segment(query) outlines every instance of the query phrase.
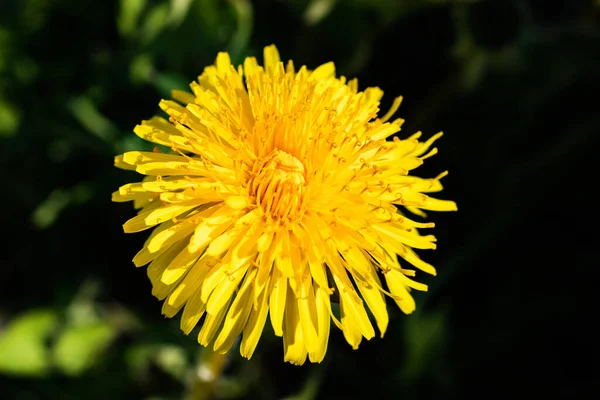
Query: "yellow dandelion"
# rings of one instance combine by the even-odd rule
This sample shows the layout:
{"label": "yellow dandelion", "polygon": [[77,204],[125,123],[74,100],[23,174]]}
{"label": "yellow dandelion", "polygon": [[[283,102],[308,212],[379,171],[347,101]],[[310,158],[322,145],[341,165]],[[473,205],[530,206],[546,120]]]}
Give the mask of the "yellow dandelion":
{"label": "yellow dandelion", "polygon": [[[115,202],[132,201],[140,213],[122,226],[127,234],[156,227],[133,261],[136,266],[147,265],[154,296],[163,301],[162,313],[171,318],[182,309],[181,328],[186,335],[202,320],[197,342],[220,353],[228,352],[241,334],[240,353],[247,358],[252,357],[268,317],[276,335],[283,338],[284,360],[292,363],[319,362],[325,357],[332,320],[353,348],[376,335],[367,308],[382,337],[389,322],[384,294],[392,298],[405,314],[416,309],[410,290],[426,290],[426,286],[411,279],[416,271],[404,267],[409,264],[426,273],[436,274],[433,266],[421,260],[413,249],[435,249],[435,236],[419,234],[419,228],[432,228],[434,224],[414,221],[405,216],[403,209],[424,217],[424,210],[445,211],[456,210],[455,202],[431,198],[424,193],[441,191],[444,173],[428,180],[408,174],[438,150],[429,148],[441,133],[419,143],[420,131],[404,141],[392,136],[400,130],[403,119],[387,122],[399,107],[401,98],[396,99],[387,115],[377,118],[382,91],[375,87],[359,91],[357,81],[335,76],[334,63],[326,63],[311,71],[304,66],[297,70],[290,60],[284,67],[275,45],[264,48],[264,68],[252,57],[246,58],[243,65],[234,68],[227,53],[221,53],[191,86],[192,93],[173,91],[173,99],[159,102],[169,118],[155,117],[136,126],[134,132],[142,138],[165,147],[167,152],[131,151],[116,157],[115,166],[147,175],[141,182],[124,185],[111,197]],[[339,320],[332,310],[331,302],[339,302]]]}

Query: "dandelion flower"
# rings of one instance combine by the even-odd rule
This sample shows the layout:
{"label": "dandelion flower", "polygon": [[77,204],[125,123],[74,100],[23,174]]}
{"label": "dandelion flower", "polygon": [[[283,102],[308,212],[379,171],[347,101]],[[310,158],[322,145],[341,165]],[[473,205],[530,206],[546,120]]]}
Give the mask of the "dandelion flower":
{"label": "dandelion flower", "polygon": [[[122,226],[126,233],[155,228],[133,261],[136,266],[149,265],[147,271],[153,286],[153,295],[164,301],[162,311],[168,317],[174,317],[182,308],[181,329],[187,335],[200,323],[198,342],[221,353],[229,351],[241,334],[240,351],[243,357],[251,358],[268,318],[276,336],[283,337],[284,359],[290,363],[319,362],[325,357],[332,320],[353,348],[375,336],[372,319],[382,337],[388,324],[385,295],[391,297],[405,314],[416,309],[410,290],[426,290],[426,286],[411,279],[416,273],[407,266],[435,275],[435,267],[421,260],[413,249],[435,249],[435,236],[420,234],[418,230],[435,226],[408,218],[405,211],[424,216],[423,210],[444,211],[456,210],[455,202],[431,198],[424,193],[440,191],[442,174],[426,180],[410,173],[438,150],[430,146],[442,133],[420,143],[420,132],[402,140],[394,136],[401,129],[401,118],[388,122],[400,104],[400,97],[382,118],[377,118],[382,91],[375,87],[359,91],[357,81],[335,76],[334,63],[326,63],[311,71],[304,66],[296,70],[291,60],[284,66],[274,45],[264,48],[264,67],[251,56],[235,69],[227,53],[219,53],[214,65],[206,67],[196,82],[190,84],[192,93],[173,90],[173,100],[161,100],[160,107],[170,118],[155,117],[136,126],[134,131],[139,137],[159,145],[154,152],[131,151],[116,157],[115,166],[145,175],[141,182],[124,185],[111,197],[115,202],[132,201],[140,213]],[[332,308],[332,302],[339,303],[339,320]]]}

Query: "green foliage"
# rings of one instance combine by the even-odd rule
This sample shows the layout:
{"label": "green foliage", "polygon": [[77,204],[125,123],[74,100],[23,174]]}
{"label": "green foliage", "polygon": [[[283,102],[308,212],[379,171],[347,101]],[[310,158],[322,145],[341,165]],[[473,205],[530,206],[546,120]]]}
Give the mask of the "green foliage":
{"label": "green foliage", "polygon": [[108,323],[99,321],[95,323],[83,326],[70,327],[64,330],[57,340],[53,350],[54,362],[59,370],[68,375],[75,376],[82,373],[91,367],[108,347],[114,337],[115,333],[114,329]]}
{"label": "green foliage", "polygon": [[117,26],[120,34],[125,37],[131,37],[135,34],[138,24],[141,15],[147,2],[146,0],[119,0],[119,13],[117,17]]}
{"label": "green foliage", "polygon": [[0,98],[0,137],[8,137],[14,135],[17,131],[20,124],[20,115],[18,111],[15,106],[4,100]]}
{"label": "green foliage", "polygon": [[50,357],[46,342],[58,325],[58,316],[53,310],[31,310],[13,318],[0,337],[0,372],[26,376],[44,376],[50,371]]}

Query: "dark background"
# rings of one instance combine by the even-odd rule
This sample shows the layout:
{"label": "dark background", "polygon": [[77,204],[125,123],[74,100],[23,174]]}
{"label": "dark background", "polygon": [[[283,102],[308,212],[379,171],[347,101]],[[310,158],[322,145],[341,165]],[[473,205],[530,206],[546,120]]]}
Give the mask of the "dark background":
{"label": "dark background", "polygon": [[592,305],[592,275],[598,268],[595,231],[600,81],[600,2],[571,0],[507,1],[395,0],[312,1],[180,0],[0,0],[0,177],[2,230],[0,260],[0,399],[178,399],[200,348],[193,337],[180,334],[178,319],[164,320],[143,268],[136,269],[130,261],[148,234],[123,235],[121,225],[134,214],[130,204],[111,204],[110,193],[138,176],[113,168],[113,156],[129,149],[152,148],[132,134],[134,125],[158,112],[157,101],[196,78],[221,50],[228,50],[237,65],[247,54],[261,56],[263,46],[275,43],[284,59],[312,68],[333,59],[339,75],[359,78],[359,87],[378,86],[385,90],[384,110],[398,94],[405,98],[398,114],[406,119],[403,136],[422,129],[426,137],[444,129],[445,135],[437,144],[441,151],[416,172],[425,178],[449,169],[442,197],[458,201],[459,213],[432,213],[439,250],[419,253],[438,268],[439,276],[425,278],[431,291],[417,297],[417,312],[406,317],[390,302],[390,326],[384,339],[374,339],[353,351],[338,330],[332,333],[327,357],[322,364],[296,367],[282,363],[282,341],[266,329],[253,360],[245,361],[235,349],[216,394],[219,398],[303,399],[422,398],[591,398],[598,387],[596,316],[583,308]]}

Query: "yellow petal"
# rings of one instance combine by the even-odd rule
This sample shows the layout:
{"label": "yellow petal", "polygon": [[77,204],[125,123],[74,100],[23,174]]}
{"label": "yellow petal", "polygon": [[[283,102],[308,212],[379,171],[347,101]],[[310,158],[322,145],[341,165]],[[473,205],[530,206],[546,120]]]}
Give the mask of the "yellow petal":
{"label": "yellow petal", "polygon": [[237,214],[227,207],[218,206],[218,209],[208,217],[203,219],[196,228],[190,240],[189,249],[193,252],[204,247],[217,238],[231,226],[235,221]]}
{"label": "yellow petal", "polygon": [[160,278],[166,268],[176,255],[180,253],[184,248],[184,244],[181,243],[177,243],[158,256],[155,260],[151,262],[147,269],[147,274],[152,284],[152,294],[160,300],[164,300],[173,289],[174,285],[167,285],[161,282]]}
{"label": "yellow petal", "polygon": [[318,253],[319,249],[315,246],[310,246],[308,249],[308,262],[311,275],[314,280],[317,284],[323,288],[328,288],[329,286],[324,263],[322,257]]}
{"label": "yellow petal", "polygon": [[387,223],[381,224],[373,225],[373,229],[382,234],[384,239],[382,242],[398,242],[406,244],[414,248],[423,249],[436,249],[436,244],[432,242],[436,239],[432,235],[421,236],[413,232],[410,232],[398,226],[392,226],[392,224]]}
{"label": "yellow petal", "polygon": [[182,179],[164,178],[161,180],[157,180],[149,182],[144,182],[140,184],[144,190],[157,193],[174,191],[196,186],[198,183],[188,179]]}
{"label": "yellow petal", "polygon": [[163,229],[150,239],[147,245],[148,251],[151,253],[155,253],[161,251],[161,250],[170,246],[190,234],[195,228],[196,224],[193,219],[189,219],[176,223],[175,223],[166,229]]}
{"label": "yellow petal", "polygon": [[267,283],[271,275],[271,271],[274,263],[275,253],[275,245],[270,245],[267,249],[259,253],[257,260],[258,264],[258,272],[257,277],[255,283],[255,288],[254,290],[255,302],[258,297],[267,287]]}
{"label": "yellow petal", "polygon": [[142,126],[148,126],[157,131],[165,132],[170,135],[177,136],[181,134],[173,125],[170,121],[162,117],[158,116],[153,116],[150,120],[146,120],[142,121]]}
{"label": "yellow petal", "polygon": [[365,276],[366,281],[360,282],[355,282],[362,296],[375,318],[381,337],[383,337],[388,325],[389,320],[384,296],[380,289],[381,283],[373,267],[368,273],[369,275]]}
{"label": "yellow petal", "polygon": [[[242,356],[249,359],[251,357],[255,350],[265,325],[269,308],[269,289],[263,290],[255,301],[249,318],[243,332],[243,337],[240,346],[240,352]],[[269,284],[267,281],[267,288]]]}
{"label": "yellow petal", "polygon": [[[238,276],[237,271],[240,270],[246,271],[249,267],[253,260],[254,254],[245,254],[240,258],[236,249],[232,250],[227,252],[222,262],[210,271],[201,289],[203,301],[208,301],[208,298],[218,285],[227,278],[231,280],[236,280]],[[236,240],[238,243],[238,248],[242,239],[246,239],[246,234],[249,229],[247,226],[242,232],[234,236],[230,236],[232,244]],[[208,257],[215,257],[209,252],[210,248],[210,245],[203,256]],[[209,312],[213,312],[213,306],[208,307]]]}
{"label": "yellow petal", "polygon": [[436,272],[435,268],[431,265],[421,260],[417,254],[413,251],[407,248],[405,252],[402,256],[404,259],[417,268],[425,272],[435,276]]}
{"label": "yellow petal", "polygon": [[136,171],[142,174],[156,176],[164,176],[168,175],[177,176],[206,176],[211,173],[200,163],[191,163],[188,161],[170,161],[168,162],[150,162],[139,165],[136,167]]}
{"label": "yellow petal", "polygon": [[[381,122],[385,122],[389,120],[398,109],[404,97],[400,96],[395,98],[392,105],[386,114],[381,118]],[[374,140],[378,140],[380,139],[376,138],[372,135],[372,139]]]}
{"label": "yellow petal", "polygon": [[395,302],[404,313],[408,314],[412,313],[416,309],[416,305],[413,298],[408,291],[402,280],[403,273],[395,270],[391,270],[385,274],[385,279],[389,289],[391,293],[398,297],[394,298]]}
{"label": "yellow petal", "polygon": [[200,287],[209,270],[209,268],[203,260],[198,260],[190,270],[189,272],[182,281],[173,291],[166,300],[171,306],[177,307],[185,303],[194,293],[200,293]]}
{"label": "yellow petal", "polygon": [[319,66],[310,74],[310,78],[316,80],[323,80],[328,79],[335,76],[335,66],[333,62],[329,62]]}
{"label": "yellow petal", "polygon": [[358,331],[368,340],[374,337],[374,330],[370,322],[362,301],[356,293],[353,287],[344,286],[336,275],[334,279],[339,290],[340,301],[340,305],[344,304],[344,309],[347,316],[349,316],[346,326],[343,319],[342,322],[345,330],[347,324],[353,324]]}
{"label": "yellow petal", "polygon": [[148,249],[149,242],[161,232],[167,229],[172,227],[174,225],[173,221],[168,221],[156,227],[146,241],[143,248],[136,254],[132,260],[135,266],[138,267],[145,265],[154,260],[160,253],[160,252],[151,253]]}
{"label": "yellow petal", "polygon": [[244,209],[250,206],[251,204],[247,196],[230,196],[226,198],[225,202],[231,209],[238,210]]}
{"label": "yellow petal", "polygon": [[311,362],[320,362],[323,360],[327,350],[329,334],[330,334],[330,300],[327,287],[323,288],[319,286],[315,286],[315,300],[317,316],[318,336],[318,343],[316,349],[312,352],[309,353],[309,358]]}
{"label": "yellow petal", "polygon": [[299,317],[298,306],[292,292],[291,288],[288,288],[288,294],[285,309],[285,329],[283,330],[284,360],[295,365],[302,365],[305,361],[307,357],[307,351],[305,345],[305,341],[302,328]]}
{"label": "yellow petal", "polygon": [[161,277],[161,282],[169,285],[174,283],[181,279],[186,273],[196,262],[200,256],[201,252],[191,253],[185,248],[172,260],[164,271]]}
{"label": "yellow petal", "polygon": [[259,67],[257,61],[255,57],[247,57],[244,61],[244,67],[243,65],[244,72],[246,76],[249,76],[253,74],[262,67]]}
{"label": "yellow petal", "polygon": [[222,322],[225,316],[230,304],[231,298],[228,303],[223,306],[217,314],[207,314],[201,329],[198,336],[198,341],[202,346],[208,346]]}
{"label": "yellow petal", "polygon": [[217,68],[217,72],[222,76],[226,74],[231,66],[231,60],[229,54],[226,52],[219,52],[216,59],[215,64]]}
{"label": "yellow petal", "polygon": [[185,158],[179,155],[173,155],[161,153],[149,152],[135,151],[131,151],[123,154],[123,161],[131,165],[142,165],[148,163],[155,163],[160,162],[164,163],[169,162],[184,162]]}
{"label": "yellow petal", "polygon": [[416,290],[423,291],[427,291],[428,289],[427,285],[415,281],[407,277],[405,274],[401,273],[399,276],[401,280],[406,286]]}
{"label": "yellow petal", "polygon": [[123,226],[124,232],[129,233],[138,232],[152,227],[158,224],[169,220],[174,217],[176,217],[198,206],[199,201],[197,200],[189,203],[195,203],[193,204],[175,204],[162,207],[146,212],[141,213],[135,217],[127,221]]}
{"label": "yellow petal", "polygon": [[224,353],[230,350],[235,340],[242,331],[245,324],[252,309],[252,289],[251,285],[256,275],[256,268],[248,273],[236,297],[231,306],[227,315],[222,329],[215,341],[214,346],[214,350],[220,353]]}
{"label": "yellow petal", "polygon": [[184,104],[193,103],[195,99],[194,95],[188,92],[187,92],[180,90],[172,90],[171,93],[171,97],[175,100],[180,102]]}
{"label": "yellow petal", "polygon": [[[249,266],[249,262],[246,265],[238,268],[235,272],[231,273],[227,271],[224,272],[226,278],[221,281],[214,289],[211,294],[207,304],[207,313],[212,314],[218,313],[229,301],[234,292],[238,287],[240,282]],[[225,269],[225,266],[220,267]]]}
{"label": "yellow petal", "polygon": [[135,165],[130,164],[125,161],[123,155],[119,155],[114,157],[114,166],[121,169],[128,170],[136,170]]}
{"label": "yellow petal", "polygon": [[187,336],[196,325],[202,316],[205,312],[206,304],[202,302],[200,296],[200,292],[196,291],[190,298],[186,303],[180,323],[180,328]]}
{"label": "yellow petal", "polygon": [[286,305],[287,287],[288,285],[287,278],[281,275],[278,270],[274,270],[273,277],[273,287],[269,297],[270,319],[275,335],[281,337],[283,334],[283,318]]}
{"label": "yellow petal", "polygon": [[263,232],[257,243],[257,251],[260,252],[265,252],[271,245],[274,236],[274,232]]}
{"label": "yellow petal", "polygon": [[290,242],[289,231],[284,229],[276,234],[274,241],[275,243],[275,263],[276,267],[280,270],[282,274],[288,278],[294,278],[294,271],[290,254]]}
{"label": "yellow petal", "polygon": [[236,222],[236,226],[226,231],[215,239],[211,241],[206,251],[206,254],[212,256],[219,256],[229,249],[236,240],[236,238],[243,238],[250,228],[244,223],[250,223],[258,219],[258,213],[250,212]]}
{"label": "yellow petal", "polygon": [[352,314],[346,310],[347,305],[346,302],[340,299],[340,307],[341,321],[343,334],[348,343],[351,345],[353,349],[357,349],[361,343],[363,335],[362,335]]}
{"label": "yellow petal", "polygon": [[312,284],[308,283],[308,292],[306,297],[297,299],[297,304],[299,315],[300,323],[303,335],[306,351],[311,352],[316,352],[319,347],[319,342],[317,332],[317,326],[318,328],[316,303]]}
{"label": "yellow petal", "polygon": [[274,75],[277,68],[281,60],[280,59],[279,53],[277,49],[273,44],[264,48],[264,67],[267,73],[271,75]]}
{"label": "yellow petal", "polygon": [[422,209],[434,211],[457,211],[457,206],[454,201],[437,199],[427,196],[425,200],[421,205],[417,206]]}
{"label": "yellow petal", "polygon": [[162,314],[169,318],[171,318],[177,314],[181,309],[183,305],[177,306],[179,307],[174,307],[169,304],[165,301],[162,306],[162,311],[161,309]]}

